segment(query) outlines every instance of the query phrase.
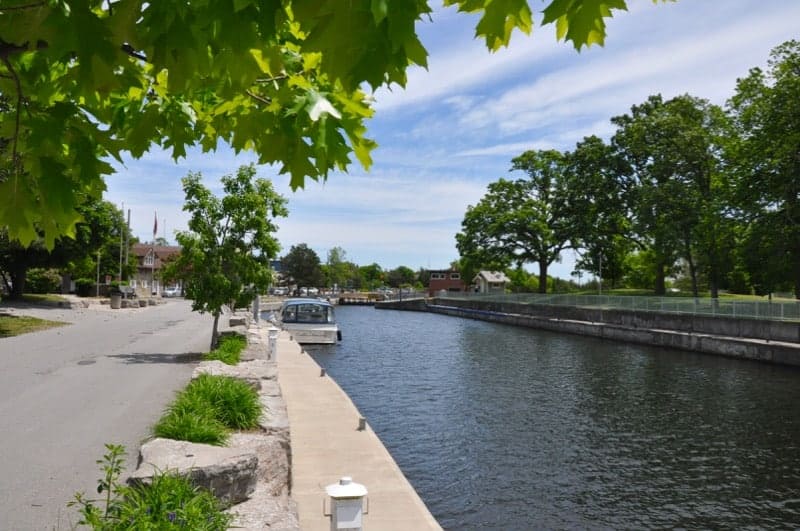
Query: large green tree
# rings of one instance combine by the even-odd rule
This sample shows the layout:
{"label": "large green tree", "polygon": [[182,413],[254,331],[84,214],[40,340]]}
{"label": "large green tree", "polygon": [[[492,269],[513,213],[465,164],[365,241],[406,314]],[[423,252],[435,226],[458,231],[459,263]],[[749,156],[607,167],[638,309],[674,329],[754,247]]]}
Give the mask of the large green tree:
{"label": "large green tree", "polygon": [[321,286],[325,281],[319,257],[316,252],[304,243],[302,243],[291,247],[289,251],[285,256],[281,258],[281,265],[284,271],[292,280],[296,285],[304,287],[316,287]]}
{"label": "large green tree", "polygon": [[[209,152],[225,141],[237,151],[254,150],[262,164],[273,163],[290,176],[292,188],[302,187],[306,178],[325,179],[331,170],[347,168],[353,155],[367,168],[374,143],[365,136],[365,121],[373,111],[361,87],[404,86],[409,65],[426,66],[427,53],[416,34],[415,24],[431,12],[427,0],[392,2],[388,0],[291,0],[275,1],[239,0],[4,0],[0,5],[0,93],[3,107],[0,140],[7,145],[0,163],[0,227],[8,226],[9,236],[27,245],[43,233],[46,246],[52,247],[57,236],[74,233],[80,196],[87,194],[99,199],[112,168],[109,159],[121,160],[124,151],[138,158],[155,144],[169,150],[177,160],[194,144]],[[545,6],[542,24],[555,24],[557,35],[579,47],[604,41],[605,22],[614,9],[626,9],[625,0],[554,0]],[[527,0],[445,0],[445,4],[479,16],[475,32],[492,51],[508,43],[515,28],[529,34],[534,23]]]}
{"label": "large green tree", "polygon": [[625,172],[633,224],[641,249],[651,249],[655,262],[656,294],[665,294],[665,278],[680,257],[687,263],[695,297],[698,293],[698,269],[701,264],[709,280],[712,296],[716,297],[722,273],[726,224],[724,217],[726,198],[725,176],[722,172],[722,144],[729,131],[725,116],[721,109],[705,101],[685,94],[666,101],[659,95],[653,95],[644,102],[633,106],[630,113],[612,118],[618,128],[611,142],[627,165]]}
{"label": "large green tree", "polygon": [[630,220],[622,174],[623,163],[614,149],[597,136],[590,136],[578,143],[573,151],[566,154],[568,168],[566,174],[564,215],[568,218],[571,229],[571,244],[581,252],[576,266],[579,270],[588,271],[603,279],[609,279],[612,288],[617,286],[626,273],[626,258],[633,248]]}
{"label": "large green tree", "polygon": [[751,250],[759,250],[758,254],[744,253],[751,276],[756,282],[760,291],[770,291],[784,282],[792,286],[796,297],[800,299],[800,41],[793,40],[776,47],[771,53],[768,71],[757,68],[752,69],[747,77],[738,80],[735,94],[728,104],[741,140],[730,145],[731,171],[736,175],[737,205],[749,224],[744,231],[744,245]]}
{"label": "large green tree", "polygon": [[501,179],[489,185],[488,191],[477,205],[469,206],[462,222],[462,231],[456,235],[457,244],[462,260],[471,265],[471,269],[506,269],[512,265],[521,266],[526,263],[536,262],[539,267],[539,292],[545,294],[547,287],[547,273],[549,265],[560,259],[560,252],[570,244],[571,228],[564,213],[566,174],[566,162],[562,153],[554,150],[526,151],[512,160],[512,170],[519,170],[527,173],[527,178],[512,181]]}
{"label": "large green tree", "polygon": [[121,267],[123,278],[132,272],[134,266],[130,263],[120,263],[121,242],[131,241],[129,229],[123,220],[123,212],[113,204],[107,201],[95,201],[88,197],[78,208],[82,221],[75,226],[74,238],[61,237],[56,240],[52,249],[47,249],[41,236],[28,245],[23,245],[18,241],[10,239],[6,230],[0,230],[0,275],[13,298],[20,298],[25,290],[27,271],[35,267],[54,268],[69,274],[74,278],[86,277],[94,279],[98,271],[103,278],[107,275],[115,277],[119,276]]}
{"label": "large green tree", "polygon": [[170,266],[182,274],[186,296],[192,300],[192,310],[213,314],[212,347],[216,344],[219,318],[225,305],[233,306],[247,304],[257,293],[263,293],[268,287],[272,278],[269,261],[277,256],[280,247],[274,235],[277,229],[272,219],[287,216],[286,200],[274,191],[271,180],[256,177],[256,171],[253,165],[239,167],[235,175],[222,176],[224,197],[218,197],[202,184],[200,173],[190,173],[182,179],[185,198],[183,210],[190,213],[189,230],[177,233],[176,238],[182,249],[178,259]]}

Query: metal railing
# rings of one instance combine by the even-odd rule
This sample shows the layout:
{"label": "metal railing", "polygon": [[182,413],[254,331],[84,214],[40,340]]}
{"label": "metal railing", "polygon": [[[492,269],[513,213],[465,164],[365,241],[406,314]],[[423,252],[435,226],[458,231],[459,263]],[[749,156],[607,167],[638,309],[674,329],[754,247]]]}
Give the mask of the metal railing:
{"label": "metal railing", "polygon": [[511,302],[533,304],[572,306],[603,309],[619,309],[732,317],[779,320],[800,320],[800,301],[754,301],[722,298],[718,299],[704,298],[595,295],[514,293],[506,294],[480,294],[465,292],[448,292],[439,298],[470,299],[498,302]]}

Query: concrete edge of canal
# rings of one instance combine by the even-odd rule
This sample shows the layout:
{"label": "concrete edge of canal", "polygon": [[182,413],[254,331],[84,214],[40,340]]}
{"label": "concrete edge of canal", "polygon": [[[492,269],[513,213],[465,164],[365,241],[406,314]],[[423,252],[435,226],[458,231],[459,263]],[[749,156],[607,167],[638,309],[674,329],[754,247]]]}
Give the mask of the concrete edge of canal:
{"label": "concrete edge of canal", "polygon": [[337,483],[341,478],[346,476],[366,487],[368,511],[363,520],[365,529],[397,530],[441,530],[437,522],[376,434],[371,429],[368,422],[359,430],[363,417],[350,398],[291,337],[288,332],[281,331],[277,344],[278,380],[288,413],[290,432],[291,462],[291,496],[297,505],[300,528],[306,531],[326,530],[330,528],[330,503],[326,493],[326,486]]}
{"label": "concrete edge of canal", "polygon": [[407,300],[376,303],[376,309],[387,309],[428,312],[546,330],[683,350],[734,358],[800,367],[800,323],[736,318],[665,314],[657,312],[635,312],[627,310],[601,310],[572,307],[533,305],[470,300],[432,299]]}

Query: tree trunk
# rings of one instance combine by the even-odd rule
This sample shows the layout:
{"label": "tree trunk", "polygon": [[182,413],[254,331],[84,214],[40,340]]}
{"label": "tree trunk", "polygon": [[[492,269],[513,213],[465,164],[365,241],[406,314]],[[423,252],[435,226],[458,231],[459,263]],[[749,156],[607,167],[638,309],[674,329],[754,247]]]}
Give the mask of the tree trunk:
{"label": "tree trunk", "polygon": [[663,259],[659,258],[655,265],[655,295],[662,296],[666,294],[665,279],[665,264]]}
{"label": "tree trunk", "polygon": [[696,267],[693,260],[690,245],[687,239],[685,242],[685,249],[690,272],[692,291],[693,296],[695,299],[698,298],[698,291],[697,274]]}
{"label": "tree trunk", "polygon": [[538,291],[541,295],[547,293],[547,273],[548,265],[545,261],[540,261],[539,264],[540,273],[539,274],[539,284]]}
{"label": "tree trunk", "polygon": [[793,268],[794,286],[795,298],[800,301],[800,245],[795,245],[795,251],[793,254],[795,258]]}
{"label": "tree trunk", "polygon": [[10,272],[10,274],[12,285],[11,293],[9,298],[15,300],[21,300],[24,292],[27,274],[27,267],[19,266]]}
{"label": "tree trunk", "polygon": [[213,314],[214,316],[211,341],[210,350],[216,348],[218,336],[218,326],[220,314],[219,310]]}

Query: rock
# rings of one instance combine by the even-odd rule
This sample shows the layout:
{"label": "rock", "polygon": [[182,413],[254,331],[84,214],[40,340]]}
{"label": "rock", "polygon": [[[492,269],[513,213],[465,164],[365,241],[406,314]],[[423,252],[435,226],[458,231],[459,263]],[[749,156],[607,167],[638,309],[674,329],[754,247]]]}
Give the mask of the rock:
{"label": "rock", "polygon": [[222,447],[158,438],[147,442],[140,449],[138,469],[128,478],[128,484],[148,483],[157,472],[171,472],[188,478],[194,485],[208,489],[225,504],[239,503],[247,499],[255,490],[257,479],[258,456],[251,449]]}
{"label": "rock", "polygon": [[139,299],[138,302],[139,307],[146,307],[148,303],[147,304],[147,300],[143,299]]}
{"label": "rock", "polygon": [[231,507],[228,512],[235,516],[233,527],[256,530],[270,529],[299,530],[296,504],[289,496],[290,467],[289,462],[289,445],[288,432],[277,435],[267,435],[260,433],[238,433],[231,437],[230,447],[240,447],[254,450],[258,457],[258,483],[255,491],[246,502]]}
{"label": "rock", "polygon": [[229,327],[243,326],[247,326],[247,320],[245,317],[241,316],[232,316],[229,320]]}
{"label": "rock", "polygon": [[268,396],[261,394],[259,398],[263,407],[263,412],[259,421],[259,425],[263,431],[269,434],[284,432],[288,433],[289,427],[288,413],[282,396]]}
{"label": "rock", "polygon": [[155,299],[151,298],[149,299],[147,299],[147,305],[150,306],[154,306],[158,303],[157,302]]}
{"label": "rock", "polygon": [[277,376],[277,368],[275,363],[265,360],[257,359],[255,360],[242,362],[237,365],[233,366],[225,364],[217,360],[201,362],[193,373],[192,378],[196,378],[201,374],[206,374],[235,377],[250,381],[259,383],[259,389],[262,380],[274,380]]}

